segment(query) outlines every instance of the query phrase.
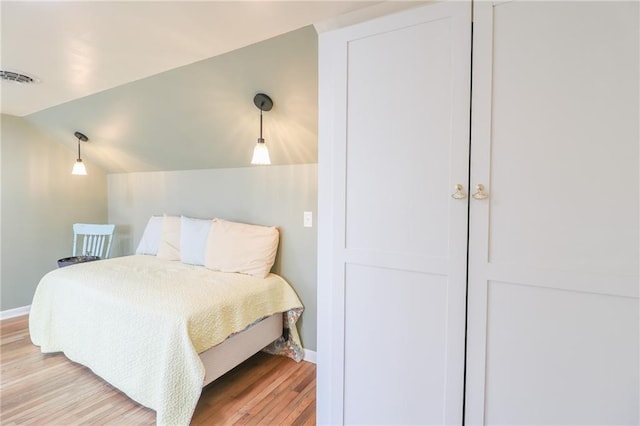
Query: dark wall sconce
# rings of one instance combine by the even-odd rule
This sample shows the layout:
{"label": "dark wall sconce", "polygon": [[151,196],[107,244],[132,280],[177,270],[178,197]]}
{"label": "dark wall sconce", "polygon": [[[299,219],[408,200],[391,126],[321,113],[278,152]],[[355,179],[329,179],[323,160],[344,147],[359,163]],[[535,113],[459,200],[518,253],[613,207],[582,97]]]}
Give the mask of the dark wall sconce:
{"label": "dark wall sconce", "polygon": [[76,131],[74,134],[78,139],[78,157],[73,167],[72,171],[72,175],[87,175],[86,168],[81,158],[80,145],[81,141],[86,142],[89,140],[88,137],[81,133]]}
{"label": "dark wall sconce", "polygon": [[268,149],[263,138],[262,129],[263,120],[262,115],[263,111],[270,111],[273,106],[273,101],[267,94],[259,93],[254,96],[254,103],[260,110],[260,135],[254,148],[251,164],[256,165],[270,165],[271,163]]}

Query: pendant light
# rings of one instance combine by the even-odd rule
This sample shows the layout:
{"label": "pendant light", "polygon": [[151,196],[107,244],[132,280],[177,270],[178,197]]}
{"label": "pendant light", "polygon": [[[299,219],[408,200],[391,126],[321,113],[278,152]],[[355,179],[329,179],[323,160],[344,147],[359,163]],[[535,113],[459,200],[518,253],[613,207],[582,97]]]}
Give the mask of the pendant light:
{"label": "pendant light", "polygon": [[263,111],[270,111],[273,106],[273,102],[269,96],[262,93],[257,93],[254,98],[254,103],[260,110],[260,135],[254,148],[251,164],[256,165],[270,165],[271,163],[268,149],[262,136],[262,115]]}
{"label": "pendant light", "polygon": [[72,175],[87,175],[86,168],[81,158],[80,147],[80,142],[88,142],[88,137],[81,133],[76,131],[74,134],[78,139],[78,157],[73,167],[72,171]]}

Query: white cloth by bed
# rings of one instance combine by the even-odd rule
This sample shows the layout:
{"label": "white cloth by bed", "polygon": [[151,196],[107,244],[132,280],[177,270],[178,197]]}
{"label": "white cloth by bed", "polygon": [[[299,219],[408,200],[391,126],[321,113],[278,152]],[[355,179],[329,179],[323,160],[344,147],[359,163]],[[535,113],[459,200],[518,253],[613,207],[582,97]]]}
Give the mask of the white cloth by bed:
{"label": "white cloth by bed", "polygon": [[[204,368],[198,354],[224,340],[233,333],[241,331],[256,320],[272,314],[303,307],[294,290],[280,277],[273,274],[264,279],[238,274],[215,272],[202,267],[158,259],[154,256],[137,255],[80,264],[52,271],[43,277],[35,293],[29,321],[31,340],[45,352],[63,352],[70,359],[91,368],[94,372],[141,404],[156,410],[158,424],[184,425],[189,423],[200,395],[204,376]],[[292,329],[298,341],[297,330]]]}

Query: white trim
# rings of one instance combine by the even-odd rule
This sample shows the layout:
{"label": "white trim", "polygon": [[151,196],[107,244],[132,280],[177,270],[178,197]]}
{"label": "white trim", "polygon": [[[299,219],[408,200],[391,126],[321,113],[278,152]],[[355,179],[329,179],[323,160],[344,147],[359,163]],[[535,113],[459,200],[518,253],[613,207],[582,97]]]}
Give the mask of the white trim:
{"label": "white trim", "polygon": [[311,362],[309,363],[317,364],[316,359],[317,359],[317,355],[316,351],[309,350],[307,349],[303,349],[304,351],[304,361]]}
{"label": "white trim", "polygon": [[371,20],[391,14],[399,12],[409,8],[418,7],[424,3],[421,2],[383,2],[360,9],[354,10],[338,16],[314,23],[313,25],[317,32],[319,34],[339,29]]}
{"label": "white trim", "polygon": [[27,305],[27,306],[20,307],[7,310],[3,311],[0,311],[0,320],[2,320],[16,317],[29,314],[31,305]]}

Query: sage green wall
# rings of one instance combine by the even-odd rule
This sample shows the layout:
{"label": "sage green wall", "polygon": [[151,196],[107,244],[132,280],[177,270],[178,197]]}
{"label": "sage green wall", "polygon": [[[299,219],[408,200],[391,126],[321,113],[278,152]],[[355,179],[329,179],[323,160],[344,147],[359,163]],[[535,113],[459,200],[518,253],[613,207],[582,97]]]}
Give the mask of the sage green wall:
{"label": "sage green wall", "polygon": [[303,228],[303,211],[311,211],[316,217],[317,203],[317,164],[290,165],[181,171],[125,173],[108,175],[109,222],[117,225],[117,234],[112,247],[113,256],[133,254],[150,216],[166,214],[205,218],[219,217],[224,219],[249,223],[276,226],[280,229],[280,245],[274,271],[285,278],[297,292],[305,307],[305,311],[299,323],[299,328],[304,347],[316,351],[316,247],[317,235],[315,221],[312,228]]}
{"label": "sage green wall", "polygon": [[75,152],[45,136],[22,118],[1,114],[0,160],[1,164],[1,211],[0,236],[2,251],[0,255],[2,267],[0,273],[0,310],[6,310],[30,305],[36,286],[43,275],[57,267],[57,259],[71,255],[72,245],[72,224],[76,222],[103,223],[107,220],[107,182],[105,173],[90,163],[86,163],[88,176],[71,176],[71,170],[76,156]]}

